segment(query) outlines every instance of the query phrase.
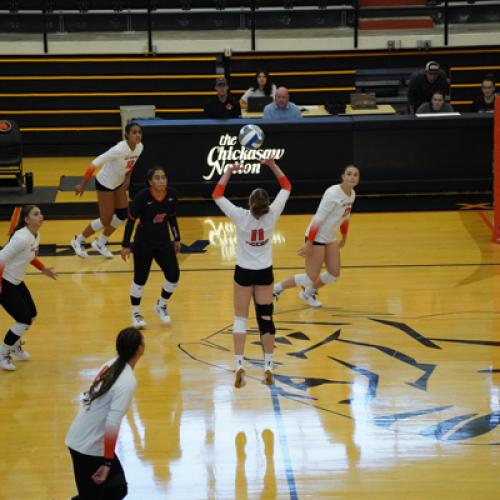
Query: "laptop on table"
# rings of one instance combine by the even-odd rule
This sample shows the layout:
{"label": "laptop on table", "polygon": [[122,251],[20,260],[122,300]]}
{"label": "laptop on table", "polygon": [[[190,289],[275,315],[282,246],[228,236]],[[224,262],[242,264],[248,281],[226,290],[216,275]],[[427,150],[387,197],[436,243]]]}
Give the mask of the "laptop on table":
{"label": "laptop on table", "polygon": [[256,97],[248,97],[247,108],[247,112],[263,112],[264,107],[269,103],[273,102],[273,96],[258,96]]}

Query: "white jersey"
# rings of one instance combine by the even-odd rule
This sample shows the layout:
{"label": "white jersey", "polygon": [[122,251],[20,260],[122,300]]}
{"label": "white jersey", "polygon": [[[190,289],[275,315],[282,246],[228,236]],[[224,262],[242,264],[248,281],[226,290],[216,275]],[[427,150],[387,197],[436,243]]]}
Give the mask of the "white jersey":
{"label": "white jersey", "polygon": [[354,189],[349,197],[338,184],[329,187],[324,193],[314,216],[306,230],[306,236],[308,235],[312,225],[319,228],[314,241],[320,243],[328,243],[336,241],[339,228],[342,223],[349,219],[351,211],[355,198],[355,193]]}
{"label": "white jersey", "polygon": [[35,258],[38,252],[40,237],[38,233],[35,237],[32,232],[25,226],[14,233],[10,240],[0,252],[0,262],[5,264],[3,278],[15,285],[20,284],[24,279],[26,272],[26,265]]}
{"label": "white jersey", "polygon": [[143,143],[138,143],[133,151],[132,151],[125,140],[118,143],[107,151],[93,160],[92,163],[96,168],[103,164],[103,168],[96,174],[96,178],[100,184],[109,189],[114,189],[121,185],[124,181],[127,173],[131,172],[143,150]]}
{"label": "white jersey", "polygon": [[266,269],[272,265],[272,234],[277,221],[284,208],[290,194],[289,190],[281,189],[273,202],[271,203],[269,212],[258,219],[253,216],[249,210],[236,206],[225,197],[216,198],[215,202],[226,215],[231,218],[236,227],[237,241],[236,263],[240,268],[255,270]]}
{"label": "white jersey", "polygon": [[[89,406],[82,404],[68,431],[65,442],[68,447],[82,454],[94,456],[104,456],[105,439],[116,441],[122,418],[129,409],[137,384],[132,368],[127,363],[118,378],[108,392],[94,400]],[[104,364],[99,371],[99,375],[114,362],[116,358]]]}

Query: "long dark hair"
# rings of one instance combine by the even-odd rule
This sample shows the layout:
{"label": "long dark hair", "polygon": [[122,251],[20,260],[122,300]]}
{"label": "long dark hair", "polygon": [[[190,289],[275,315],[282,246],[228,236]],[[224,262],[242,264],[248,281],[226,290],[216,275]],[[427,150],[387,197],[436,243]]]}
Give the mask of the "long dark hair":
{"label": "long dark hair", "polygon": [[116,341],[116,349],[119,357],[108,368],[103,370],[96,376],[89,389],[83,396],[83,402],[86,406],[90,406],[93,401],[108,392],[116,381],[126,366],[127,362],[133,358],[139,348],[143,343],[143,335],[137,328],[129,327],[119,332]]}
{"label": "long dark hair", "polygon": [[271,95],[272,89],[272,84],[269,73],[267,70],[262,70],[262,69],[256,72],[254,83],[254,90],[258,90],[260,87],[258,81],[258,77],[261,73],[265,75],[266,77],[266,83],[264,87],[264,94],[267,96]]}
{"label": "long dark hair", "polygon": [[161,166],[157,166],[157,167],[150,168],[147,172],[145,181],[148,188],[151,187],[150,182],[155,172],[158,171],[158,170],[163,172],[167,178],[168,180],[168,176],[165,169]]}
{"label": "long dark hair", "polygon": [[249,200],[249,204],[250,210],[253,216],[257,218],[257,219],[269,212],[270,208],[270,200],[269,195],[265,189],[259,188],[255,188],[250,195]]}
{"label": "long dark hair", "polygon": [[38,206],[33,204],[29,204],[22,206],[19,216],[19,218],[15,227],[12,231],[10,235],[10,238],[17,231],[21,229],[26,226],[26,222],[25,220],[26,218],[34,208],[38,208]]}

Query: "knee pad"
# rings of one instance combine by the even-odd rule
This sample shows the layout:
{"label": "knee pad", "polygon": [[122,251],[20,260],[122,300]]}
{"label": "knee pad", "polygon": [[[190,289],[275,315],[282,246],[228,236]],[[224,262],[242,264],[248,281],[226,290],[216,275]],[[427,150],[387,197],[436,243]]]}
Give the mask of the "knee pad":
{"label": "knee pad", "polygon": [[130,289],[130,295],[135,298],[142,298],[144,287],[143,285],[139,285],[134,282],[132,282]]}
{"label": "knee pad", "polygon": [[298,286],[302,286],[305,287],[313,285],[312,281],[307,274],[296,274],[294,277],[295,284]]}
{"label": "knee pad", "polygon": [[29,323],[24,323],[16,322],[10,329],[11,332],[20,337],[21,336],[28,330],[31,324],[31,320],[30,318]]}
{"label": "knee pad", "polygon": [[[259,328],[260,335],[268,333],[274,335],[276,331],[272,316],[274,307],[272,303],[270,304],[255,304],[256,313],[256,317]],[[269,319],[263,318],[263,316],[269,316]]]}
{"label": "knee pad", "polygon": [[164,290],[169,293],[173,293],[174,291],[178,285],[178,283],[176,282],[171,282],[167,280],[165,280],[162,286],[163,290]]}
{"label": "knee pad", "polygon": [[110,225],[111,226],[116,229],[117,228],[126,221],[128,214],[128,209],[126,208],[118,208],[113,215]]}
{"label": "knee pad", "polygon": [[320,280],[324,285],[335,282],[338,278],[335,276],[326,271],[320,274]]}
{"label": "knee pad", "polygon": [[248,318],[244,317],[235,316],[234,318],[233,327],[233,333],[240,334],[246,334],[246,325],[247,319]]}
{"label": "knee pad", "polygon": [[98,219],[93,220],[90,224],[91,227],[94,232],[97,232],[103,229],[104,227],[99,217]]}

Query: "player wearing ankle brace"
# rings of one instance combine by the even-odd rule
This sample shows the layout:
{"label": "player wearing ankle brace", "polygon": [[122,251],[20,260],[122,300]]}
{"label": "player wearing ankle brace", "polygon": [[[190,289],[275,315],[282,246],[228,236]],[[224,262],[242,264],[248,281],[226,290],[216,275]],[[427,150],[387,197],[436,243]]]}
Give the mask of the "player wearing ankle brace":
{"label": "player wearing ankle brace", "polygon": [[274,228],[290,194],[291,184],[273,159],[260,161],[263,165],[267,165],[278,179],[281,189],[272,203],[267,192],[259,187],[249,195],[249,209],[237,207],[224,196],[225,188],[232,174],[240,171],[240,165],[236,164],[228,167],[213,191],[212,196],[219,207],[235,224],[237,240],[236,265],[234,275],[234,315],[233,334],[235,358],[235,387],[242,387],[245,383],[245,371],[243,367],[246,327],[250,303],[253,296],[255,306],[256,316],[264,352],[264,382],[268,385],[273,384],[272,358],[275,329],[273,320],[272,287],[274,280],[272,264],[272,235]]}
{"label": "player wearing ankle brace", "polygon": [[113,257],[107,246],[108,237],[122,224],[127,221],[127,213],[128,201],[127,190],[129,186],[131,173],[143,150],[142,137],[142,129],[138,124],[130,123],[125,128],[125,140],[120,142],[103,154],[93,160],[85,173],[81,183],[75,187],[76,196],[82,196],[88,183],[97,167],[104,165],[97,174],[95,182],[100,216],[94,220],[79,234],[70,242],[75,254],[83,258],[88,257],[85,245],[86,238],[99,231],[103,231],[101,235],[92,242],[92,248],[108,259]]}
{"label": "player wearing ankle brace", "polygon": [[[133,250],[134,276],[130,291],[130,297],[132,309],[132,324],[137,328],[144,328],[146,323],[140,311],[140,305],[144,287],[149,275],[153,258],[164,273],[165,280],[162,287],[160,296],[154,308],[163,324],[170,324],[171,320],[167,307],[167,303],[178,284],[180,274],[177,257],[181,247],[181,237],[176,215],[177,192],[169,186],[165,170],[159,166],[149,170],[146,177],[146,181],[148,188],[141,191],[135,196],[130,206],[129,217],[125,229],[121,252],[122,258],[126,261],[130,255],[130,242],[135,223],[139,218],[139,224],[134,236]],[[173,242],[170,237],[169,228],[172,235]]]}
{"label": "player wearing ankle brace", "polygon": [[[353,165],[347,165],[341,173],[342,183],[331,186],[324,193],[317,210],[306,231],[305,245],[297,252],[305,258],[305,273],[295,275],[275,285],[273,293],[276,298],[286,289],[297,286],[303,287],[298,296],[312,307],[320,307],[321,303],[316,298],[318,289],[327,284],[335,282],[340,277],[340,249],[345,245],[351,211],[355,198],[354,188],[359,183],[360,177],[359,169]],[[340,230],[342,238],[337,242],[337,234]],[[327,268],[321,273],[323,265]]]}
{"label": "player wearing ankle brace", "polygon": [[12,361],[12,355],[19,360],[27,361],[32,357],[23,348],[21,339],[31,325],[37,314],[36,306],[24,281],[27,264],[30,263],[47,276],[56,279],[57,275],[53,268],[47,268],[37,257],[40,239],[39,230],[43,222],[43,216],[39,208],[34,205],[25,205],[20,212],[18,224],[10,239],[0,252],[0,303],[6,311],[15,321],[8,331],[0,348],[0,368],[13,372],[16,368]]}

